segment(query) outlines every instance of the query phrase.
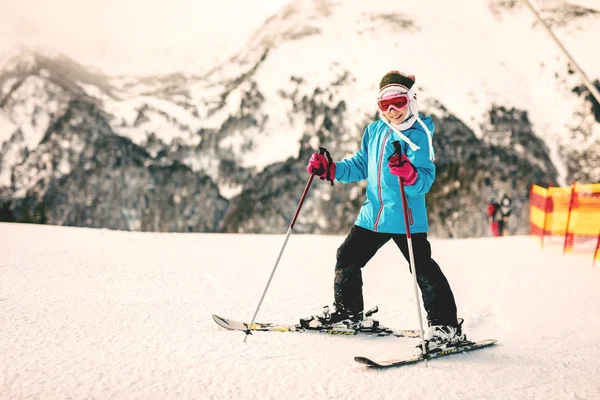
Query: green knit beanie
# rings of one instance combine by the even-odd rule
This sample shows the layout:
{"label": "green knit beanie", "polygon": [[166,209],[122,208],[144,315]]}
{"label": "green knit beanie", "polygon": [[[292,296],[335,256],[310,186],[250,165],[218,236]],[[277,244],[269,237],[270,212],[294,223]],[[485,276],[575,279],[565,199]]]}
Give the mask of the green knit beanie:
{"label": "green knit beanie", "polygon": [[380,82],[379,87],[379,98],[385,92],[389,90],[394,89],[401,91],[406,92],[414,85],[415,81],[415,75],[407,75],[395,70],[389,72],[384,75]]}

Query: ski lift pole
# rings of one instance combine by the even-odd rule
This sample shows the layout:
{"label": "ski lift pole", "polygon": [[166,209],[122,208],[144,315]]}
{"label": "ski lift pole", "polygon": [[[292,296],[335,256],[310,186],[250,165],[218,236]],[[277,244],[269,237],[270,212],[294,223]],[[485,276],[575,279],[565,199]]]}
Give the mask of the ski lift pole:
{"label": "ski lift pole", "polygon": [[[253,326],[257,315],[270,285],[283,253],[293,229],[301,208],[314,178],[315,174],[314,173],[310,175],[307,183],[292,220],[288,228],[284,241],[277,258],[274,266],[258,304],[250,323],[247,327],[246,334],[243,341],[246,342],[247,338],[251,333],[252,326]],[[327,150],[319,146],[320,154],[325,154]]]}
{"label": "ski lift pole", "polygon": [[550,27],[542,18],[538,12],[533,6],[529,0],[524,0],[525,3],[529,8],[539,22],[555,42],[566,57],[573,67],[579,74],[584,84],[589,91],[591,95],[595,98],[598,103],[600,103],[600,92],[594,85],[587,76],[581,67],[577,63],[571,55],[557,37],[554,33]]}
{"label": "ski lift pole", "polygon": [[[404,184],[404,180],[399,177],[400,189],[402,200],[403,209],[406,232],[410,266],[413,278],[415,296],[417,307],[417,311],[420,328],[421,344],[424,358],[427,358],[427,350],[424,338],[424,329],[422,319],[421,305],[420,304],[418,286],[412,241],[412,240],[408,215],[408,205],[405,193]],[[396,155],[401,155],[402,153],[401,146],[399,141],[393,141],[395,152],[390,158]]]}

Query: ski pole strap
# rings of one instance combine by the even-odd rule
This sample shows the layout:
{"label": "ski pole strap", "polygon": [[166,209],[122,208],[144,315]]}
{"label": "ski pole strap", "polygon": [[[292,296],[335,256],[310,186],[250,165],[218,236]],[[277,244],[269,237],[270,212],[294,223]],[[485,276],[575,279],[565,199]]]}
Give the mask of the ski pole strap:
{"label": "ski pole strap", "polygon": [[334,183],[334,182],[332,178],[330,177],[331,173],[331,169],[333,162],[332,158],[329,151],[325,148],[323,147],[319,147],[319,151],[321,155],[325,155],[325,156],[327,160],[327,165],[325,173],[325,178],[323,177],[319,178],[322,180],[326,180],[330,182],[333,187]]}

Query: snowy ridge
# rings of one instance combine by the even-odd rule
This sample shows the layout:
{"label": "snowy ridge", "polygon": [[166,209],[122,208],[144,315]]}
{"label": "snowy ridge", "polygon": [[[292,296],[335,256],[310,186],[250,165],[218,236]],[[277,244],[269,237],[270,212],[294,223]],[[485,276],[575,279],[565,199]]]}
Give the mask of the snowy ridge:
{"label": "snowy ridge", "polygon": [[[496,338],[499,344],[487,350],[430,361],[428,368],[417,366],[377,373],[356,364],[352,357],[359,355],[381,359],[410,354],[419,339],[350,337],[271,333],[256,333],[243,342],[244,333],[224,330],[212,322],[211,313],[246,321],[252,316],[282,241],[283,236],[140,233],[20,224],[0,223],[0,232],[5,244],[0,250],[0,326],[0,361],[4,379],[0,389],[0,398],[21,399],[38,396],[47,399],[78,398],[245,399],[308,398],[449,399],[595,399],[600,397],[600,326],[598,268],[591,268],[591,257],[561,256],[550,250],[543,251],[528,237],[432,241],[433,256],[449,278],[467,336],[473,339]],[[344,236],[292,235],[257,320],[291,323],[330,302],[335,253]],[[378,320],[392,328],[415,328],[417,324],[412,282],[407,264],[393,245],[387,244],[363,271],[365,304],[379,306]]]}
{"label": "snowy ridge", "polygon": [[[151,132],[168,145],[177,137],[190,145],[198,144],[200,139],[194,137],[199,128],[221,127],[228,117],[239,112],[240,100],[249,89],[249,82],[255,82],[264,99],[256,114],[269,117],[258,132],[241,132],[221,145],[228,147],[233,140],[233,150],[243,158],[244,167],[262,168],[297,154],[299,139],[307,128],[296,120],[290,102],[281,99],[281,91],[295,90],[298,98],[329,87],[345,75],[347,84],[330,93],[334,101],[345,100],[348,117],[343,122],[349,132],[358,128],[372,115],[378,80],[386,70],[398,68],[415,73],[421,98],[438,100],[479,136],[489,109],[494,105],[527,110],[536,132],[547,144],[563,181],[567,178],[561,154],[564,148],[579,147],[566,132],[573,131],[581,122],[572,116],[584,112],[587,120],[591,117],[582,100],[572,89],[581,84],[578,76],[569,73],[561,53],[525,7],[519,4],[504,8],[499,1],[485,2],[470,0],[463,6],[470,11],[467,24],[452,4],[429,0],[396,14],[390,14],[385,1],[372,1],[366,6],[351,2],[319,1],[294,2],[265,22],[239,53],[215,69],[204,79],[191,78],[173,81],[171,87],[180,93],[180,98],[153,99],[148,93],[159,95],[156,84],[140,81],[122,90],[123,101],[111,101],[96,92],[96,96],[105,102],[107,111],[114,116],[113,130],[141,145]],[[550,22],[557,21],[553,28],[591,78],[600,76],[596,53],[589,50],[589,43],[600,40],[597,27],[600,22],[599,12],[576,13],[579,6],[546,1],[541,11]],[[598,123],[588,123],[585,138],[578,141],[595,144],[600,138]],[[252,136],[254,155],[247,158],[238,147]],[[143,124],[134,124],[136,114],[146,107],[154,110]],[[227,86],[241,75],[248,79],[233,87]],[[400,64],[395,53],[400,50],[411,57],[403,57]],[[423,112],[439,113],[423,104]],[[125,83],[128,79],[113,79],[112,84]],[[31,65],[35,57],[31,56],[22,61]],[[289,79],[295,77],[302,80],[296,86]],[[167,81],[158,85],[164,89],[168,87]],[[359,51],[339,51],[349,47]],[[9,63],[4,67],[9,70],[15,66]],[[220,106],[219,95],[226,99]]]}
{"label": "snowy ridge", "polygon": [[[581,113],[582,101],[571,89],[581,84],[578,76],[568,73],[566,60],[525,6],[518,4],[506,9],[501,7],[501,2],[468,1],[464,8],[469,11],[467,24],[452,3],[423,1],[398,15],[390,14],[385,2],[373,1],[365,8],[353,3],[316,1],[294,3],[266,22],[264,28],[255,35],[241,53],[213,73],[219,81],[236,73],[234,66],[236,61],[254,60],[263,54],[255,49],[267,46],[269,54],[257,70],[259,89],[267,97],[263,108],[271,115],[289,115],[290,111],[281,102],[276,91],[291,85],[288,77],[300,77],[303,83],[296,88],[308,95],[318,88],[325,89],[345,73],[350,74],[348,89],[333,98],[346,100],[350,119],[348,126],[359,126],[372,111],[378,80],[387,70],[398,68],[416,74],[421,97],[433,97],[481,136],[481,128],[492,105],[499,105],[527,110],[537,133],[547,144],[558,168],[564,171],[559,149],[572,146],[564,132],[573,130],[573,115]],[[581,14],[565,12],[578,6],[555,6],[558,2],[548,1],[543,11],[545,16],[556,16],[562,22],[553,28],[591,78],[600,76],[596,53],[589,51],[590,35],[600,40],[597,27],[600,22],[599,12],[591,11]],[[300,136],[302,132],[285,123],[286,131]],[[593,142],[599,139],[597,124],[592,129]],[[399,64],[396,52],[410,55]],[[280,152],[281,160],[292,154]],[[578,17],[568,20],[560,19],[568,15]],[[350,47],[359,51],[338,51]],[[495,13],[490,4],[498,4]],[[443,72],[439,69],[440,59],[443,64]],[[305,34],[292,34],[301,29]],[[271,129],[282,126],[274,123]]]}

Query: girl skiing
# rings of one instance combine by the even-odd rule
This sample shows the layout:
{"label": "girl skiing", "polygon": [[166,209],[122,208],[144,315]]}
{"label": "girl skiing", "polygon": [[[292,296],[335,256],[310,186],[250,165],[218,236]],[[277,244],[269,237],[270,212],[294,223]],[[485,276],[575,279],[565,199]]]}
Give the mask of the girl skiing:
{"label": "girl skiing", "polygon": [[[425,335],[426,342],[432,347],[447,343],[454,344],[465,340],[458,320],[454,297],[448,282],[439,266],[431,257],[431,247],[427,238],[428,224],[425,195],[430,190],[435,178],[434,154],[432,140],[434,125],[431,118],[419,116],[414,77],[397,71],[385,73],[379,84],[378,105],[381,118],[367,126],[363,134],[361,148],[354,156],[334,163],[322,154],[314,153],[309,160],[307,171],[329,181],[352,182],[367,179],[366,198],[354,225],[338,250],[335,268],[333,307],[326,307],[321,314],[301,320],[301,324],[317,323],[327,325],[339,323],[359,325],[363,319],[362,269],[381,247],[391,239],[400,250],[405,259],[409,261],[409,255],[399,179],[403,179],[408,203],[408,212],[418,284],[420,288],[429,326]],[[394,141],[401,141],[402,154],[389,159],[394,153]]]}

